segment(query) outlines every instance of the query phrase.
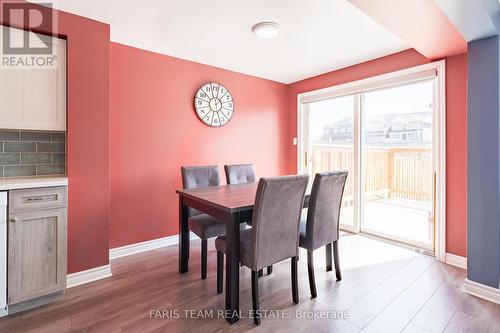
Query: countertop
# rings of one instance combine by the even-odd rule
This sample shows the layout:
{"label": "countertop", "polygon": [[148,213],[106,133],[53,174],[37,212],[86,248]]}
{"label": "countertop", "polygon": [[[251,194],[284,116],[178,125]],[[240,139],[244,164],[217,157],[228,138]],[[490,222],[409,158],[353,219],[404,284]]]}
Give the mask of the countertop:
{"label": "countertop", "polygon": [[38,177],[0,178],[0,191],[19,189],[38,188],[42,187],[63,186],[67,186],[68,182],[68,178],[64,176],[40,176]]}

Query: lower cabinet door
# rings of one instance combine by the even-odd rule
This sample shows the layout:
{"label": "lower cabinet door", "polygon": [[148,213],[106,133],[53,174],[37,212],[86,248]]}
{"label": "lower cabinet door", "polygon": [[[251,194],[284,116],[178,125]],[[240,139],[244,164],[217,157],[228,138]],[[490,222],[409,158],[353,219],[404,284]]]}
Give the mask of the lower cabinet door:
{"label": "lower cabinet door", "polygon": [[8,267],[8,303],[13,304],[59,291],[64,290],[66,285],[66,266],[67,240],[66,231],[67,227],[66,208],[9,214]]}

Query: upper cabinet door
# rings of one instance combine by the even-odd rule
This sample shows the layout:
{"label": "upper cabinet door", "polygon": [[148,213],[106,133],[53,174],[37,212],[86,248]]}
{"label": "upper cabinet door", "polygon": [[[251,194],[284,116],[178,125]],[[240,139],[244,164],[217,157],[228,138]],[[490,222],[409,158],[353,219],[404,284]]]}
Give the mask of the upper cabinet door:
{"label": "upper cabinet door", "polygon": [[48,54],[33,54],[20,50],[18,54],[8,54],[2,53],[2,62],[0,66],[0,129],[52,130],[57,131],[66,131],[66,40],[37,34],[30,32],[27,39],[22,30],[0,26],[0,45],[4,45],[7,33],[9,33],[10,45],[14,47],[26,47],[27,41],[31,47],[42,47],[48,44],[52,45],[52,52]]}

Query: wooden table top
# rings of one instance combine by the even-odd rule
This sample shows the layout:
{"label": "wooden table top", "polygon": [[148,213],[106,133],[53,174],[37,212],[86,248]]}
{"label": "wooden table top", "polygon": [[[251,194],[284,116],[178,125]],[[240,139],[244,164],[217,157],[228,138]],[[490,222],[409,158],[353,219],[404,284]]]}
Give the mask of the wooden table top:
{"label": "wooden table top", "polygon": [[175,191],[181,196],[202,202],[208,205],[231,213],[245,210],[252,209],[255,203],[255,197],[258,184],[258,182],[250,183],[229,185],[209,186],[190,189],[180,189]]}

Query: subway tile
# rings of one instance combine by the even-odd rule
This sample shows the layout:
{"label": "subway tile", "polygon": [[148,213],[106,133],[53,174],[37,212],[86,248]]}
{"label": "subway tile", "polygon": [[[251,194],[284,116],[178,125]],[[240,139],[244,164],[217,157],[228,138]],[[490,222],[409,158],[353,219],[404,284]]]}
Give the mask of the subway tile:
{"label": "subway tile", "polygon": [[66,154],[64,153],[52,153],[52,160],[51,162],[55,164],[58,163],[65,163],[66,161]]}
{"label": "subway tile", "polygon": [[4,142],[4,152],[35,152],[36,150],[36,143],[34,142]]}
{"label": "subway tile", "polygon": [[20,155],[17,153],[0,153],[0,165],[11,165],[20,164]]}
{"label": "subway tile", "polygon": [[4,166],[4,177],[9,177],[28,176],[32,176],[36,175],[36,166],[34,165],[19,165],[11,166],[13,165],[9,166]]}
{"label": "subway tile", "polygon": [[45,131],[22,131],[21,134],[21,141],[51,141],[51,132]]}
{"label": "subway tile", "polygon": [[49,153],[22,153],[21,156],[21,164],[44,164],[51,163],[51,154]]}
{"label": "subway tile", "polygon": [[51,140],[54,141],[61,142],[65,142],[66,140],[66,133],[64,132],[52,132],[51,135]]}
{"label": "subway tile", "polygon": [[65,165],[63,164],[47,164],[45,165],[37,165],[37,175],[49,175],[56,174],[61,175],[65,173]]}
{"label": "subway tile", "polygon": [[65,143],[63,142],[38,142],[37,145],[37,152],[65,152]]}
{"label": "subway tile", "polygon": [[0,130],[0,141],[19,141],[20,137],[20,132],[18,131],[14,131]]}
{"label": "subway tile", "polygon": [[65,174],[66,168],[66,132],[36,131],[22,131],[0,130],[0,177],[14,177],[40,175],[48,175]]}

